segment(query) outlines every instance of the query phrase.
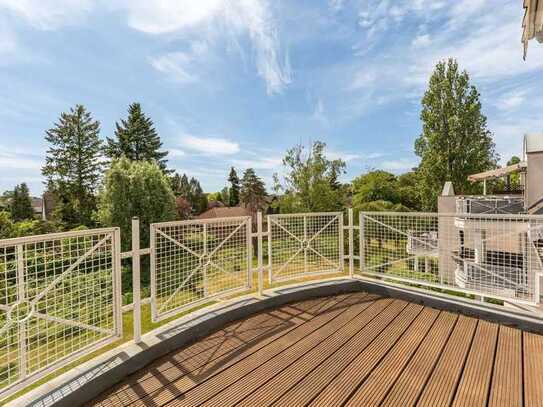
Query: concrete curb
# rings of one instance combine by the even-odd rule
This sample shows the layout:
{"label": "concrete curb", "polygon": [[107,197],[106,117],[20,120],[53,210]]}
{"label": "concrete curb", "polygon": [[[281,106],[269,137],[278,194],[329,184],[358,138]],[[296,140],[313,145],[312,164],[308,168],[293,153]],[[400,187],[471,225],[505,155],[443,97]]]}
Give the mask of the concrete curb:
{"label": "concrete curb", "polygon": [[543,333],[543,320],[514,312],[505,312],[490,306],[466,299],[440,296],[433,293],[427,294],[415,289],[403,288],[361,279],[339,279],[301,284],[279,288],[265,293],[264,298],[260,299],[253,296],[242,297],[201,309],[169,323],[143,336],[141,344],[126,343],[83,364],[37,388],[8,404],[8,406],[67,406],[72,407],[80,405],[91,400],[131,374],[141,369],[155,360],[179,348],[195,342],[231,322],[248,317],[252,314],[292,302],[350,292],[365,291],[385,296],[397,298],[431,307],[476,317],[533,332]]}

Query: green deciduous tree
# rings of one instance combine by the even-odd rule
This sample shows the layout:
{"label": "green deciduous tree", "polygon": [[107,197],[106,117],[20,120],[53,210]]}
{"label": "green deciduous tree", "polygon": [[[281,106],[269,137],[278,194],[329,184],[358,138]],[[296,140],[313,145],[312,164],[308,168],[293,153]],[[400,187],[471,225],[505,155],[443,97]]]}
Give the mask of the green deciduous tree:
{"label": "green deciduous tree", "polygon": [[46,131],[46,140],[50,145],[46,155],[46,162],[41,171],[46,178],[49,190],[53,191],[58,199],[57,205],[54,216],[67,227],[74,227],[80,225],[92,225],[93,212],[96,207],[95,192],[102,173],[103,163],[101,159],[102,151],[102,143],[99,137],[100,123],[92,118],[90,113],[81,105],[77,105],[67,113],[62,113],[59,120],[52,129]]}
{"label": "green deciduous tree", "polygon": [[21,184],[16,186],[14,189],[10,204],[11,217],[15,222],[32,219],[34,218],[34,212],[32,204],[32,200],[30,196],[29,190],[25,182]]}
{"label": "green deciduous tree", "polygon": [[256,174],[253,168],[247,168],[244,173],[241,181],[240,200],[241,204],[253,213],[255,213],[263,208],[265,204],[267,195],[264,183],[261,178],[256,175]]}
{"label": "green deciduous tree", "polygon": [[116,123],[115,139],[108,138],[107,143],[106,152],[107,156],[113,159],[124,157],[134,161],[156,161],[162,170],[166,169],[166,160],[163,159],[169,152],[161,151],[162,143],[151,119],[144,114],[139,103],[132,103],[128,109],[128,116],[126,120],[122,119],[120,123]]}
{"label": "green deciduous tree", "polygon": [[385,171],[379,170],[375,170],[362,175],[354,179],[352,183],[353,197],[353,205],[357,206],[363,203],[367,203],[375,201],[387,201],[393,203],[397,203],[399,199],[397,179],[395,175]]}
{"label": "green deciduous tree", "polygon": [[149,223],[171,220],[175,219],[176,213],[176,207],[175,198],[168,178],[156,163],[144,161],[131,161],[126,158],[113,161],[111,168],[107,171],[103,188],[100,192],[98,207],[98,219],[103,226],[117,226],[121,228],[124,249],[128,249],[130,245],[131,229],[131,217],[138,216],[140,220],[142,244],[146,247],[149,243]]}
{"label": "green deciduous tree", "polygon": [[479,91],[470,83],[468,72],[459,70],[456,60],[451,59],[438,63],[429,81],[429,86],[423,97],[421,117],[423,129],[415,144],[415,153],[422,158],[418,171],[424,207],[428,209],[435,209],[437,205],[437,197],[446,181],[452,181],[456,192],[463,194],[474,192],[474,186],[467,181],[468,175],[494,168],[497,162],[497,156],[490,132],[487,128],[486,117],[482,114]]}
{"label": "green deciduous tree", "polygon": [[342,210],[346,202],[346,187],[337,182],[339,177],[345,170],[345,162],[340,159],[331,160],[326,157],[325,152],[326,145],[318,141],[313,144],[310,152],[305,154],[303,146],[299,145],[287,151],[283,161],[286,172],[283,186],[277,177],[274,182],[274,190],[277,194],[280,190],[284,192],[279,204],[282,212],[317,212]]}
{"label": "green deciduous tree", "polygon": [[229,175],[228,180],[230,184],[228,206],[233,207],[238,206],[240,202],[240,181],[236,171],[232,166]]}

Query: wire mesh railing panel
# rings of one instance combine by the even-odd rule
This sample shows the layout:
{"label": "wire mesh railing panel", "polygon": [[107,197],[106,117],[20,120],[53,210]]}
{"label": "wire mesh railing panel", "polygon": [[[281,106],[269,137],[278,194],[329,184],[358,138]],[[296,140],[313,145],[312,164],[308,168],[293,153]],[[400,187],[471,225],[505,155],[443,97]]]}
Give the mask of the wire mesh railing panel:
{"label": "wire mesh railing panel", "polygon": [[269,267],[270,267],[270,280],[287,280],[317,274],[342,272],[344,267],[343,262],[344,254],[343,217],[342,213],[312,213],[308,214],[268,215],[270,247]]}
{"label": "wire mesh railing panel", "polygon": [[238,217],[209,220],[172,222],[152,225],[151,242],[151,290],[152,316],[154,321],[158,321],[174,314],[185,308],[232,291],[246,289],[251,286],[251,217]]}
{"label": "wire mesh railing panel", "polygon": [[47,371],[76,358],[92,347],[104,345],[120,336],[120,271],[116,260],[119,247],[114,230],[102,230],[66,233],[5,240],[0,243],[0,393],[17,383],[30,380]]}
{"label": "wire mesh railing panel", "polygon": [[539,302],[539,277],[543,271],[541,259],[543,244],[543,218],[530,216],[402,213],[361,213],[360,217],[363,249],[362,272],[367,275],[456,290],[477,295],[533,304]]}

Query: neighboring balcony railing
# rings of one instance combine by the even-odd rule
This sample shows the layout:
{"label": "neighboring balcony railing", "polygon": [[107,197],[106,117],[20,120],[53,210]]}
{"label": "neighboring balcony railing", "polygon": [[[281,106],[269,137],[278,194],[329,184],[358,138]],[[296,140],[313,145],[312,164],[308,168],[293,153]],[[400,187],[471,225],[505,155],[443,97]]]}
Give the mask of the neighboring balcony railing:
{"label": "neighboring balcony railing", "polygon": [[468,289],[472,287],[484,288],[489,291],[497,294],[502,293],[523,293],[528,291],[528,276],[526,271],[521,268],[516,267],[485,263],[479,263],[466,260],[459,263],[455,273],[455,281],[458,286]]}
{"label": "neighboring balcony railing", "polygon": [[457,199],[456,204],[456,213],[469,214],[521,214],[525,213],[524,200],[522,196],[507,196],[503,197],[493,196],[481,196],[479,197],[462,197]]}
{"label": "neighboring balcony railing", "polygon": [[408,231],[407,253],[412,255],[421,256],[437,256],[438,252],[438,235],[437,231],[422,232]]}

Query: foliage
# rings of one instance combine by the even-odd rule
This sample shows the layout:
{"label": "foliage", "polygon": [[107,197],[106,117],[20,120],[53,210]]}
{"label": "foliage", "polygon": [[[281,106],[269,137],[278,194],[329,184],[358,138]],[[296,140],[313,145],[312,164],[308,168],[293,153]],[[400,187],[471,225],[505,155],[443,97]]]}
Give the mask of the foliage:
{"label": "foliage", "polygon": [[240,181],[236,171],[232,166],[229,175],[228,180],[230,184],[229,195],[228,193],[229,198],[228,205],[232,207],[238,206],[240,201]]}
{"label": "foliage", "polygon": [[174,219],[176,213],[175,198],[168,179],[156,163],[141,161],[133,161],[123,158],[113,162],[111,167],[106,173],[104,186],[99,196],[98,213],[98,219],[103,226],[120,226],[122,235],[126,238],[123,242],[123,248],[129,248],[131,243],[131,218],[135,216],[139,217],[140,221],[142,244],[146,247],[149,243],[149,223],[165,221]]}
{"label": "foliage", "polygon": [[437,197],[446,181],[452,181],[456,192],[460,194],[476,193],[476,187],[467,180],[468,175],[488,170],[496,166],[498,158],[490,132],[487,128],[487,120],[481,111],[480,94],[474,86],[470,85],[469,76],[466,71],[460,72],[457,62],[453,59],[438,63],[430,79],[428,89],[423,96],[421,118],[424,129],[415,144],[415,153],[422,158],[419,169],[421,192],[424,208],[435,209],[437,204]]}
{"label": "foliage", "polygon": [[13,226],[13,223],[10,213],[6,211],[0,211],[0,239],[4,239],[12,237],[14,224]]}
{"label": "foliage", "polygon": [[190,218],[192,211],[192,207],[189,201],[185,198],[181,196],[179,196],[175,198],[175,199],[177,218],[181,220],[186,220]]}
{"label": "foliage", "polygon": [[32,200],[29,193],[29,190],[26,183],[19,184],[14,189],[10,204],[10,208],[11,216],[14,221],[19,221],[34,218],[34,212],[32,204]]}
{"label": "foliage", "polygon": [[187,197],[190,195],[190,186],[188,178],[186,174],[184,174],[181,176],[176,172],[171,179],[172,190],[176,196],[180,196]]}
{"label": "foliage", "polygon": [[221,191],[222,202],[227,206],[231,205],[230,204],[230,191],[228,187],[224,187]]}
{"label": "foliage", "polygon": [[83,224],[92,226],[92,218],[96,205],[94,193],[102,172],[103,164],[101,160],[102,144],[99,138],[100,123],[93,120],[90,113],[81,105],[77,105],[67,113],[62,113],[58,122],[51,129],[46,131],[46,140],[50,145],[46,157],[46,163],[42,170],[49,187],[58,197],[58,202],[54,216],[68,228]]}
{"label": "foliage", "polygon": [[399,203],[393,203],[388,201],[380,200],[369,202],[364,202],[354,206],[355,211],[374,212],[379,212],[383,211],[390,212],[409,212],[410,209]]}
{"label": "foliage", "polygon": [[189,202],[192,204],[193,213],[197,215],[202,213],[207,210],[208,204],[208,199],[206,194],[204,193],[199,181],[194,178],[191,178],[189,183],[190,189],[188,197]]}
{"label": "foliage", "polygon": [[155,161],[164,172],[165,170],[167,161],[163,158],[169,153],[165,151],[160,151],[162,143],[151,119],[144,114],[139,103],[131,103],[128,109],[128,117],[126,120],[122,119],[120,123],[116,122],[115,139],[107,138],[106,155],[112,159],[116,159],[124,157],[134,161]]}
{"label": "foliage", "polygon": [[255,213],[263,208],[265,204],[265,199],[267,195],[264,183],[261,178],[257,176],[255,172],[252,168],[248,168],[244,173],[241,181],[240,200],[241,203],[252,212]]}
{"label": "foliage", "polygon": [[397,203],[399,200],[397,176],[388,172],[380,170],[371,171],[356,178],[352,181],[353,201],[353,205],[357,206],[361,204],[376,201],[387,201]]}
{"label": "foliage", "polygon": [[345,172],[345,163],[342,159],[329,160],[325,154],[326,144],[318,141],[313,144],[309,154],[304,154],[304,147],[300,145],[288,150],[283,160],[283,164],[286,170],[286,175],[282,186],[277,176],[275,177],[274,192],[285,191],[281,199],[279,205],[282,212],[314,212],[337,211],[342,209],[346,202],[346,187],[338,184],[338,177]]}

